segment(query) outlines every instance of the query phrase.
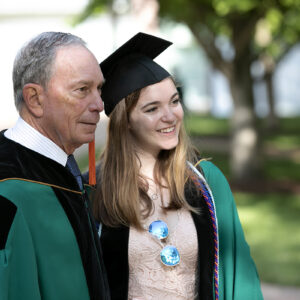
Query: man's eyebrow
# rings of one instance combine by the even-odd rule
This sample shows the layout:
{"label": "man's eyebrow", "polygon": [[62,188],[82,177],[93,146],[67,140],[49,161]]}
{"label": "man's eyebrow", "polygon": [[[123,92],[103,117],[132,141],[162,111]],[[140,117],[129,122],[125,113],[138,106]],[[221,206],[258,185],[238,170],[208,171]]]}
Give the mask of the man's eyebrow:
{"label": "man's eyebrow", "polygon": [[[94,84],[94,81],[92,80],[80,80],[78,81],[74,81],[73,84],[74,86],[79,85],[90,85]],[[104,80],[100,82],[97,86],[98,88],[102,88],[105,82],[105,78]]]}
{"label": "man's eyebrow", "polygon": [[104,78],[100,84],[99,83],[98,87],[102,88],[106,81],[105,78]]}
{"label": "man's eyebrow", "polygon": [[74,81],[73,84],[76,85],[81,85],[79,84],[88,85],[92,83],[92,81],[90,80],[81,80],[77,81]]}

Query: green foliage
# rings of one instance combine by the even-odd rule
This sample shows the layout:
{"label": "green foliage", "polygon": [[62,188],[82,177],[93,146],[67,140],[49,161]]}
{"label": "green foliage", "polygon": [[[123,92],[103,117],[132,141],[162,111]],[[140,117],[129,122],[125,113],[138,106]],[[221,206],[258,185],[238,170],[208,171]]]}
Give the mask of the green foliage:
{"label": "green foliage", "polygon": [[[299,0],[217,0],[162,0],[158,2],[160,6],[159,14],[165,20],[184,23],[190,28],[196,38],[197,42],[204,48],[213,65],[227,76],[232,68],[228,68],[227,63],[222,57],[220,50],[216,45],[215,41],[218,36],[226,36],[233,47],[235,54],[239,57],[246,53],[251,53],[251,60],[258,60],[262,55],[272,57],[275,62],[280,60],[289,50],[292,46],[300,40],[300,18],[299,20],[300,9]],[[78,23],[86,19],[88,16],[98,14],[106,10],[113,12],[114,3],[118,0],[89,0],[85,9],[73,22]],[[266,42],[258,43],[255,37],[256,25],[263,20],[270,36]]]}
{"label": "green foliage", "polygon": [[275,33],[279,31],[282,24],[283,18],[283,16],[279,9],[275,8],[271,8],[266,14],[265,19],[267,22],[272,33]]}
{"label": "green foliage", "polygon": [[[300,182],[300,174],[299,170],[300,156],[300,140],[299,136],[300,118],[280,118],[280,128],[274,133],[266,133],[263,137],[263,151],[265,154],[263,162],[263,177],[267,180],[274,180],[278,181],[283,180],[287,181]],[[210,141],[213,137],[216,139],[221,138],[225,139],[228,148],[230,141],[229,131],[230,129],[230,123],[228,119],[217,119],[210,116],[203,116],[195,114],[185,114],[185,126],[187,131],[191,136],[193,141],[200,141],[196,143],[202,156],[212,158],[212,161],[219,166],[228,178],[231,177],[229,164],[230,160],[228,151],[217,149],[210,145]],[[263,126],[263,121],[259,126]],[[271,155],[267,153],[271,151]],[[201,140],[203,136],[203,143]]]}
{"label": "green foliage", "polygon": [[87,5],[83,11],[79,15],[74,18],[73,23],[75,25],[80,23],[87,19],[87,18],[91,16],[98,15],[108,10],[111,6],[114,1],[115,0],[89,0],[88,4]]}
{"label": "green foliage", "polygon": [[184,121],[187,132],[192,136],[196,136],[215,135],[228,135],[229,131],[229,120],[227,119],[219,119],[215,118],[206,115],[188,114],[186,112]]}
{"label": "green foliage", "polygon": [[267,137],[265,143],[267,146],[272,147],[279,150],[285,150],[300,149],[300,139],[299,134],[300,133],[296,134],[290,133],[292,134],[284,135],[278,135],[274,134],[270,136]]}
{"label": "green foliage", "polygon": [[281,1],[281,6],[279,5],[272,7],[267,11],[264,19],[270,31],[271,37],[270,42],[266,45],[259,47],[259,52],[266,53],[271,56],[278,61],[289,51],[291,47],[300,41],[300,19],[299,21],[300,6],[296,4],[296,1]]}
{"label": "green foliage", "polygon": [[250,246],[252,256],[257,266],[258,272],[262,281],[272,283],[300,286],[300,279],[299,275],[300,263],[300,221],[299,217],[300,213],[300,195],[261,194],[239,193],[235,193],[235,199],[237,203],[239,215],[241,220],[247,241]]}
{"label": "green foliage", "polygon": [[280,118],[279,121],[279,131],[273,134],[275,135],[278,133],[284,135],[292,135],[290,134],[297,135],[298,135],[299,138],[300,122],[300,118],[298,117],[293,117],[289,118]]}
{"label": "green foliage", "polygon": [[278,181],[283,180],[288,182],[292,181],[293,182],[300,182],[299,161],[298,162],[298,163],[289,158],[283,157],[280,159],[273,157],[269,157],[264,160],[264,176],[270,180],[274,180]]}
{"label": "green foliage", "polygon": [[241,1],[237,0],[213,0],[212,3],[213,6],[218,15],[223,16],[229,15],[231,13],[240,13],[247,12],[255,8],[257,5],[261,4],[261,1],[249,0],[245,0]]}

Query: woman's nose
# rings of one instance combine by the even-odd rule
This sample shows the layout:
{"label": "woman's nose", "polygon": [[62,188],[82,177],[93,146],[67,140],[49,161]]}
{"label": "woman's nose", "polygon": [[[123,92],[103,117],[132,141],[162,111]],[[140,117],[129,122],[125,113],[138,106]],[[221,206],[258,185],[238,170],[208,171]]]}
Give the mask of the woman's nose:
{"label": "woman's nose", "polygon": [[165,108],[163,111],[163,113],[162,120],[165,122],[173,122],[176,118],[176,117],[172,109],[168,107],[169,108]]}

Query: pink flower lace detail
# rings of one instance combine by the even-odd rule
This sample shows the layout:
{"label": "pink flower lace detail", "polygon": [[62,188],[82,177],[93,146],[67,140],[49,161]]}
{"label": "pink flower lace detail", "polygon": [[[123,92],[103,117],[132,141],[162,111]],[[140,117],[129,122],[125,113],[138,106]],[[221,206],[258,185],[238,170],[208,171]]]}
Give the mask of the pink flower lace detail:
{"label": "pink flower lace detail", "polygon": [[[195,298],[195,278],[197,261],[198,245],[196,229],[190,213],[186,209],[182,209],[178,212],[174,211],[168,213],[168,215],[173,214],[178,215],[178,222],[174,228],[169,228],[169,235],[165,243],[167,245],[172,245],[178,248],[181,259],[179,265],[172,267],[165,266],[161,263],[160,254],[162,247],[148,231],[139,231],[134,228],[130,227],[129,244],[129,289],[128,300],[184,300],[190,300]],[[146,221],[147,226],[153,221],[160,219],[166,222],[169,226],[168,222],[164,220],[158,215],[149,217]]]}

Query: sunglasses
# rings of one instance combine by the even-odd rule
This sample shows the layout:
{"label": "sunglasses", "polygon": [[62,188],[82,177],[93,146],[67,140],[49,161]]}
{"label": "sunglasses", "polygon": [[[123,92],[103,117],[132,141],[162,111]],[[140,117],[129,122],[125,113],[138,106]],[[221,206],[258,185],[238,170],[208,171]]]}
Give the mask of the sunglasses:
{"label": "sunglasses", "polygon": [[[160,254],[161,261],[164,265],[169,266],[176,266],[180,261],[180,256],[178,251],[176,247],[171,245],[164,246],[161,244],[163,248]],[[159,220],[152,222],[149,226],[148,232],[160,241],[160,242],[168,237],[169,232],[168,227],[166,223],[160,220]]]}

